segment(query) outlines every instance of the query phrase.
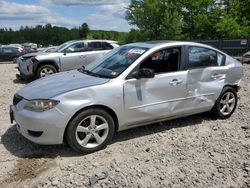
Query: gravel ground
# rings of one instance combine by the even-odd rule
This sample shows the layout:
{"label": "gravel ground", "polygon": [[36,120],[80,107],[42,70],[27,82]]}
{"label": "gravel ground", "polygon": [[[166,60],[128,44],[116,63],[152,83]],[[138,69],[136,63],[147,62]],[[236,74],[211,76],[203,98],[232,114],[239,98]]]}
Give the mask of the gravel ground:
{"label": "gravel ground", "polygon": [[15,80],[15,74],[17,71],[14,64],[1,64],[0,69],[1,80],[0,89],[0,133],[1,137],[0,144],[0,187],[78,187],[203,187],[228,187],[232,188],[245,187],[250,187],[250,82],[250,65],[244,65],[245,71],[245,75],[242,83],[243,89],[239,92],[240,98],[238,108],[231,118],[226,120],[216,120],[208,116],[208,114],[202,114],[165,122],[158,124],[142,127],[119,133],[115,137],[113,141],[106,149],[92,154],[84,155],[80,155],[74,152],[65,145],[57,146],[40,146],[30,142],[17,133],[14,127],[10,124],[8,110],[14,93],[26,84]]}

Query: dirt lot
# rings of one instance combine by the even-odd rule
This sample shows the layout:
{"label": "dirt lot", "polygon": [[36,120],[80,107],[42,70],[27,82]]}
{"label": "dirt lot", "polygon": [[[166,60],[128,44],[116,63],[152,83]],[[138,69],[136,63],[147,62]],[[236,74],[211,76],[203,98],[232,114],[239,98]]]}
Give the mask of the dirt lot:
{"label": "dirt lot", "polygon": [[14,64],[1,64],[0,67],[0,133],[1,137],[0,144],[0,187],[91,187],[207,187],[250,187],[250,69],[250,65],[244,65],[245,71],[245,75],[242,84],[243,87],[239,94],[240,98],[238,108],[232,117],[226,120],[214,120],[206,114],[198,115],[144,127],[131,130],[119,133],[115,136],[114,141],[104,150],[91,154],[82,156],[74,152],[66,146],[41,146],[31,143],[17,133],[14,127],[10,124],[8,110],[14,93],[26,84],[15,81],[15,74],[17,71]]}

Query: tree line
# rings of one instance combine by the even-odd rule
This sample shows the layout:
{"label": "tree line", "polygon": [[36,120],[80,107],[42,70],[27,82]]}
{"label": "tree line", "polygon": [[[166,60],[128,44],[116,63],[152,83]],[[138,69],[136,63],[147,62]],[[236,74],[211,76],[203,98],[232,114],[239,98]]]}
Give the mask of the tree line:
{"label": "tree line", "polygon": [[10,28],[4,28],[0,29],[0,44],[21,43],[31,42],[39,44],[46,46],[51,45],[58,45],[70,40],[84,39],[88,38],[89,39],[107,39],[119,41],[121,43],[125,43],[126,38],[129,33],[112,31],[93,30],[89,30],[87,23],[83,23],[79,28],[74,28],[70,29],[63,27],[53,26],[50,24],[42,25],[38,25],[34,27],[22,26],[18,31],[14,31]]}
{"label": "tree line", "polygon": [[34,27],[22,26],[19,30],[14,31],[10,28],[4,28],[0,29],[0,43],[4,44],[13,43],[17,43],[32,42],[44,45],[58,45],[66,41],[77,39],[105,39],[118,41],[121,44],[138,41],[155,40],[190,40],[205,39],[236,38],[245,38],[250,37],[250,0],[164,0],[131,0],[130,4],[126,9],[126,18],[129,24],[137,29],[132,29],[128,32],[107,31],[97,30],[90,30],[87,23],[84,23],[77,28],[70,29],[63,27],[53,26],[50,24],[42,25],[38,25]]}
{"label": "tree line", "polygon": [[126,18],[130,24],[137,27],[139,29],[130,31],[130,40],[133,41],[141,40],[170,39],[183,39],[187,40],[202,39],[236,38],[250,37],[250,0],[175,0],[131,0],[130,6],[127,9]]}

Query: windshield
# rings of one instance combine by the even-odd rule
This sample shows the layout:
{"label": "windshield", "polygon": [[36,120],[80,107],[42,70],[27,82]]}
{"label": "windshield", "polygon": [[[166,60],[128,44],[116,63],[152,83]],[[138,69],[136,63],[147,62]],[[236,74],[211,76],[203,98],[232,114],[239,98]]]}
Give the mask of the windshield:
{"label": "windshield", "polygon": [[115,49],[108,53],[103,57],[86,66],[86,67],[78,70],[82,72],[96,76],[107,78],[116,78],[143,54],[149,49],[147,48],[138,47],[130,46],[124,46]]}

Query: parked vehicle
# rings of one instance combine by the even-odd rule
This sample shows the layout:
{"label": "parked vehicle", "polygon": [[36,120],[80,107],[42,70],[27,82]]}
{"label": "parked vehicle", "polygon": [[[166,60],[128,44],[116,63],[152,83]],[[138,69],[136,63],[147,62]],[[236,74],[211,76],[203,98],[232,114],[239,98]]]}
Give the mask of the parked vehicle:
{"label": "parked vehicle", "polygon": [[[38,55],[46,54],[51,53],[56,51],[57,47],[56,46],[52,46],[50,47],[41,49],[38,51],[31,53],[26,53],[26,54],[21,56],[16,59],[14,63],[17,63],[18,66],[21,62],[22,64],[22,66],[19,66],[17,67],[20,72],[20,69],[19,67],[23,67],[23,69],[21,71],[23,74],[24,75],[29,74],[29,67],[25,67],[24,65],[26,65],[32,60],[30,59]],[[18,74],[15,76],[19,79],[23,79],[23,77]]]}
{"label": "parked vehicle", "polygon": [[55,52],[48,54],[41,54],[37,55],[33,58],[20,58],[17,60],[18,68],[20,74],[17,78],[22,78],[33,77],[40,78],[57,72],[66,71],[79,68],[88,64],[94,60],[102,56],[109,51],[114,48],[111,44],[104,40],[83,40],[81,41],[70,41],[63,44],[59,46]]}
{"label": "parked vehicle", "polygon": [[0,61],[15,61],[16,58],[26,53],[24,49],[18,47],[4,46],[5,47],[0,47]]}
{"label": "parked vehicle", "polygon": [[4,46],[8,47],[12,47],[19,48],[23,49],[23,46],[20,44],[9,44]]}
{"label": "parked vehicle", "polygon": [[38,144],[61,144],[65,141],[75,150],[81,152],[94,152],[106,146],[112,138],[115,132],[153,123],[208,111],[212,111],[216,117],[223,119],[230,117],[235,110],[238,102],[237,92],[240,88],[239,84],[243,75],[243,69],[241,63],[221,51],[206,45],[188,42],[160,42],[136,43],[125,45],[115,49],[96,61],[77,70],[69,71],[49,76],[31,83],[16,93],[10,111],[11,121],[15,120],[17,130],[25,137]]}
{"label": "parked vehicle", "polygon": [[250,51],[246,53],[242,56],[242,63],[250,63]]}

